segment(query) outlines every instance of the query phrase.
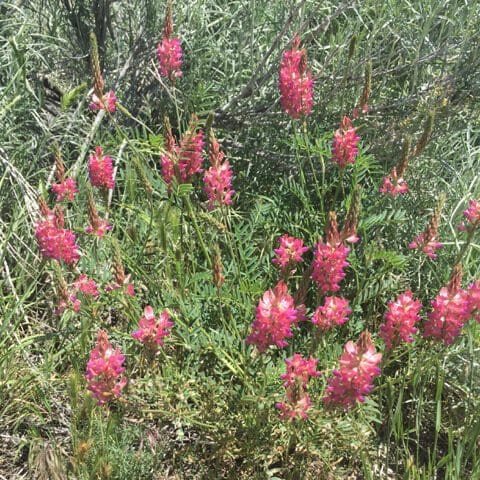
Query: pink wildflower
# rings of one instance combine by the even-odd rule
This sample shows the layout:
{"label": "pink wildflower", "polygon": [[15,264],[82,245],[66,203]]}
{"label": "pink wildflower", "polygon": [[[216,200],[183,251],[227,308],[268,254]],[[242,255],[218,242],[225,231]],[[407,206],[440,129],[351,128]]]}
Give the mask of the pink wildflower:
{"label": "pink wildflower", "polygon": [[300,418],[307,419],[307,412],[312,403],[307,393],[307,387],[310,377],[317,377],[321,375],[321,372],[317,371],[316,367],[318,360],[313,358],[305,359],[299,354],[294,354],[292,358],[285,360],[286,366],[286,373],[281,375],[280,378],[285,380],[284,385],[286,392],[287,401],[278,403],[275,405],[281,412],[282,418],[293,420]]}
{"label": "pink wildflower", "polygon": [[104,288],[107,293],[116,290],[123,290],[124,293],[129,296],[135,296],[135,292],[133,283],[129,281],[131,276],[130,274],[126,276],[125,277],[122,282],[117,281],[112,283],[111,283]]}
{"label": "pink wildflower", "polygon": [[324,242],[320,239],[315,247],[314,256],[312,278],[317,284],[319,289],[325,293],[329,291],[337,292],[340,288],[339,283],[346,275],[343,269],[349,265],[346,259],[350,249],[342,244],[338,243],[333,245]]}
{"label": "pink wildflower", "polygon": [[317,325],[320,329],[325,331],[330,329],[335,325],[342,325],[348,321],[348,316],[353,311],[349,308],[349,304],[348,300],[342,297],[337,297],[334,296],[330,297],[325,297],[325,302],[324,306],[319,306],[316,310],[311,320],[313,324]]}
{"label": "pink wildflower", "polygon": [[88,278],[85,274],[81,274],[73,284],[75,289],[83,293],[84,295],[89,296],[96,298],[99,296],[98,288],[94,280]]}
{"label": "pink wildflower", "polygon": [[256,318],[252,325],[252,332],[247,338],[246,342],[249,344],[255,344],[260,352],[264,352],[268,346],[275,345],[281,348],[287,346],[286,338],[291,338],[293,334],[291,329],[293,324],[298,321],[298,311],[295,306],[293,297],[288,293],[286,284],[280,280],[273,290],[269,290],[265,292],[256,309]]}
{"label": "pink wildflower", "polygon": [[379,335],[384,339],[387,349],[393,349],[401,342],[411,343],[413,340],[413,336],[417,331],[414,325],[420,320],[419,312],[423,306],[418,300],[414,300],[411,290],[401,294],[394,302],[388,302],[388,311],[384,314],[385,322],[380,327],[380,331]]}
{"label": "pink wildflower", "polygon": [[98,219],[98,221],[94,224],[96,225],[90,225],[85,228],[85,232],[88,234],[92,234],[97,236],[101,239],[105,234],[105,233],[109,231],[113,228],[108,222],[108,220],[102,219]]}
{"label": "pink wildflower", "polygon": [[383,178],[383,186],[378,190],[382,193],[390,194],[393,197],[404,194],[408,192],[408,186],[406,182],[403,178],[398,178],[396,168],[394,167],[391,173],[387,176]]}
{"label": "pink wildflower", "polygon": [[54,311],[55,315],[60,316],[63,314],[65,310],[70,309],[77,313],[80,311],[81,304],[80,300],[76,298],[76,294],[73,292],[64,297],[62,296],[58,302],[57,307]]}
{"label": "pink wildflower", "polygon": [[183,53],[182,51],[180,38],[168,38],[164,36],[161,42],[157,47],[157,57],[159,64],[160,75],[167,78],[173,82],[175,78],[182,77],[183,74],[181,70]]}
{"label": "pink wildflower", "polygon": [[103,330],[99,330],[98,335],[97,344],[90,354],[90,358],[87,364],[86,377],[88,385],[87,389],[91,391],[98,405],[103,405],[112,400],[121,396],[121,392],[127,383],[127,378],[121,374],[125,371],[123,364],[125,357],[120,351],[118,347],[114,350],[109,342],[107,332]]}
{"label": "pink wildflower", "polygon": [[340,368],[333,371],[333,376],[328,379],[327,383],[326,396],[322,399],[327,406],[341,406],[346,410],[352,407],[358,402],[365,402],[365,396],[373,390],[373,381],[380,373],[379,365],[382,358],[382,354],[376,352],[371,336],[368,332],[363,332],[356,344],[350,341],[345,345],[343,354],[340,359]]}
{"label": "pink wildflower", "polygon": [[204,174],[204,189],[208,197],[209,203],[208,209],[212,209],[216,206],[226,205],[230,205],[232,201],[232,196],[235,192],[231,188],[232,170],[228,161],[224,161],[224,154],[220,149],[219,144],[211,130],[210,134],[209,155],[211,166]]}
{"label": "pink wildflower", "polygon": [[76,242],[76,237],[74,233],[67,229],[63,228],[63,222],[59,222],[53,214],[49,214],[44,220],[37,222],[35,229],[35,235],[41,252],[44,257],[54,259],[59,261],[61,260],[70,265],[74,264],[79,260],[80,256]]}
{"label": "pink wildflower", "polygon": [[58,202],[66,200],[71,202],[74,200],[75,194],[79,191],[76,184],[75,180],[71,178],[67,178],[65,181],[57,184],[53,184],[51,188],[53,192],[57,195],[56,199]]}
{"label": "pink wildflower", "polygon": [[447,287],[443,287],[437,296],[431,303],[433,310],[428,315],[428,319],[424,325],[423,337],[431,337],[437,341],[442,341],[446,345],[450,345],[459,336],[464,325],[471,316],[471,307],[470,298],[468,292],[460,288],[457,290],[452,290]]}
{"label": "pink wildflower", "polygon": [[89,175],[92,185],[99,188],[113,189],[115,184],[113,176],[113,162],[110,156],[103,156],[102,148],[98,145],[95,149],[95,153],[90,155],[89,160]]}
{"label": "pink wildflower", "polygon": [[304,246],[303,240],[287,235],[282,235],[279,240],[279,248],[274,250],[276,257],[271,261],[274,263],[279,265],[282,270],[285,270],[287,266],[304,261],[303,260],[302,255],[310,249]]}
{"label": "pink wildflower", "polygon": [[[474,200],[469,200],[469,207],[462,213],[465,217],[471,228],[475,229],[480,223],[480,201]],[[463,229],[465,230],[466,228],[464,225]]]}
{"label": "pink wildflower", "polygon": [[109,92],[100,97],[95,93],[92,96],[92,100],[89,105],[89,107],[92,111],[103,110],[113,113],[116,111],[116,106],[117,98],[114,91],[110,90]]}
{"label": "pink wildflower", "polygon": [[468,287],[467,291],[469,296],[469,300],[472,313],[476,321],[480,323],[480,280],[476,280],[475,282],[471,283]]}
{"label": "pink wildflower", "polygon": [[169,313],[164,309],[157,320],[151,306],[146,306],[144,310],[144,316],[139,321],[139,329],[131,334],[133,338],[143,343],[152,350],[156,350],[159,346],[163,346],[164,341],[163,338],[170,334],[170,328],[174,325],[170,318]]}
{"label": "pink wildflower", "polygon": [[307,68],[306,49],[299,49],[300,43],[300,39],[297,35],[292,42],[292,49],[288,50],[283,53],[280,67],[279,80],[279,85],[281,97],[281,104],[284,111],[294,119],[310,115],[313,104],[313,81],[311,73]]}
{"label": "pink wildflower", "polygon": [[414,249],[419,248],[428,256],[432,259],[435,259],[437,256],[436,251],[444,245],[437,241],[437,237],[435,236],[428,238],[424,238],[426,237],[425,232],[422,232],[408,245],[410,249]]}
{"label": "pink wildflower", "polygon": [[182,137],[177,147],[173,138],[173,144],[166,146],[167,153],[161,156],[162,177],[167,184],[170,184],[175,175],[179,183],[188,183],[196,173],[201,173],[203,160],[202,155],[202,151],[204,143],[202,130],[196,132],[190,128]]}
{"label": "pink wildflower", "polygon": [[345,168],[347,164],[354,164],[356,157],[358,154],[358,144],[361,138],[356,134],[356,129],[352,124],[351,120],[345,116],[342,119],[340,129],[336,130],[333,140],[332,151],[332,161],[336,163],[341,169]]}

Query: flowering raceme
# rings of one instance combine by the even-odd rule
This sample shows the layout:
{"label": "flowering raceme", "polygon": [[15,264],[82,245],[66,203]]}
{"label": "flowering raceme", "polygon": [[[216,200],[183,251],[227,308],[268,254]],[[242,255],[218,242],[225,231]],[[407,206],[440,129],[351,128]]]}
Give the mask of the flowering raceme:
{"label": "flowering raceme", "polygon": [[133,338],[144,344],[149,348],[154,351],[163,345],[164,341],[164,337],[170,334],[170,328],[174,325],[170,318],[169,313],[164,309],[157,320],[152,307],[147,305],[144,310],[144,315],[139,321],[139,329],[131,334]]}
{"label": "flowering raceme", "polygon": [[310,249],[303,244],[303,240],[287,235],[282,235],[279,240],[279,248],[274,250],[276,257],[271,261],[279,266],[283,271],[289,266],[303,261],[302,255]]}
{"label": "flowering raceme", "polygon": [[99,329],[96,347],[91,352],[86,371],[87,388],[97,400],[97,405],[103,405],[115,398],[120,398],[122,389],[127,385],[127,378],[121,374],[125,371],[123,364],[125,357],[120,351],[118,347],[114,350],[109,342],[107,332]]}
{"label": "flowering raceme", "polygon": [[467,221],[468,227],[463,223],[459,226],[459,230],[473,229],[477,228],[480,224],[480,201],[474,200],[469,200],[469,206],[463,213],[463,214]]}
{"label": "flowering raceme", "polygon": [[224,154],[220,149],[218,142],[215,137],[212,129],[210,133],[209,151],[209,155],[211,166],[204,174],[204,189],[208,197],[209,204],[208,208],[212,210],[215,206],[230,205],[232,201],[232,196],[235,192],[231,188],[231,183],[233,174],[229,162],[224,160]]}
{"label": "flowering raceme", "polygon": [[95,149],[95,153],[90,155],[89,160],[89,175],[91,184],[96,187],[100,188],[113,189],[115,184],[113,176],[113,162],[110,156],[103,156],[102,147],[98,146]]}
{"label": "flowering raceme", "polygon": [[180,38],[168,38],[164,36],[157,47],[157,57],[159,64],[160,75],[167,78],[173,82],[175,78],[180,78],[183,74],[181,70],[183,53],[182,51]]}
{"label": "flowering raceme", "polygon": [[35,227],[35,234],[39,247],[40,251],[44,257],[62,261],[69,265],[73,265],[79,260],[80,256],[75,234],[70,230],[64,228],[63,219],[61,221],[50,211],[44,219],[38,222]]}
{"label": "flowering raceme", "polygon": [[282,418],[293,420],[301,418],[306,419],[308,410],[312,403],[307,392],[307,385],[311,377],[317,377],[321,375],[321,372],[317,371],[316,367],[318,360],[313,358],[305,359],[299,354],[294,354],[292,358],[285,360],[286,366],[286,373],[281,375],[280,378],[285,380],[284,385],[286,392],[287,401],[274,404],[281,412]]}
{"label": "flowering raceme", "polygon": [[63,182],[52,185],[51,190],[57,195],[56,199],[58,202],[66,200],[71,202],[74,200],[75,194],[79,191],[76,184],[75,180],[72,178],[68,178]]}
{"label": "flowering raceme", "polygon": [[356,129],[352,124],[351,120],[345,116],[342,119],[340,127],[334,134],[332,149],[332,161],[336,163],[341,169],[345,168],[347,164],[354,164],[358,153],[358,144],[361,138],[356,134]]}
{"label": "flowering raceme", "polygon": [[431,301],[432,311],[428,315],[428,319],[424,325],[424,337],[430,337],[437,341],[442,341],[446,345],[450,345],[459,336],[464,325],[471,316],[472,309],[468,292],[460,288],[456,290],[448,287],[442,287],[435,299]]}
{"label": "flowering raceme", "polygon": [[74,283],[73,285],[76,290],[79,291],[86,296],[90,296],[94,298],[98,298],[99,294],[98,288],[94,280],[88,278],[86,274],[81,274]]}
{"label": "flowering raceme", "polygon": [[311,321],[321,330],[327,331],[336,325],[342,325],[348,321],[348,316],[352,311],[349,306],[348,300],[342,297],[330,296],[332,297],[325,297],[325,301],[324,305],[318,307],[312,317]]}
{"label": "flowering raceme", "polygon": [[275,345],[281,348],[287,345],[285,339],[293,336],[292,329],[292,325],[299,321],[299,311],[295,307],[294,300],[287,290],[287,285],[281,280],[273,289],[265,292],[256,309],[256,318],[252,325],[252,332],[245,341],[249,344],[255,344],[260,352],[264,351],[270,346]]}
{"label": "flowering raceme", "polygon": [[331,291],[335,292],[340,289],[339,283],[346,275],[343,269],[349,265],[346,259],[350,249],[341,243],[333,244],[325,243],[321,240],[315,245],[312,278],[317,284],[319,289],[324,293]]}
{"label": "flowering raceme", "polygon": [[279,80],[279,85],[281,97],[281,104],[284,111],[294,119],[304,116],[308,116],[311,112],[313,104],[313,81],[311,72],[307,70],[306,49],[299,49],[300,43],[300,38],[296,35],[292,43],[292,49],[288,50],[283,53],[280,67]]}
{"label": "flowering raceme", "polygon": [[175,143],[175,140],[171,132],[167,133],[165,143],[166,153],[161,156],[162,177],[167,184],[171,184],[173,177],[176,176],[179,183],[188,183],[196,173],[202,173],[202,152],[204,144],[202,129],[195,133],[193,122],[190,129],[185,132],[180,141],[178,147]]}
{"label": "flowering raceme", "polygon": [[401,342],[411,343],[413,340],[413,336],[417,331],[414,325],[420,320],[419,312],[423,306],[418,300],[414,300],[411,290],[407,292],[400,294],[396,300],[388,303],[388,310],[385,314],[385,323],[381,324],[379,335],[384,339],[387,349],[393,349]]}
{"label": "flowering raceme", "polygon": [[393,197],[404,194],[408,192],[408,186],[405,180],[397,174],[396,166],[394,167],[391,173],[387,176],[383,178],[383,184],[379,191],[390,195]]}
{"label": "flowering raceme", "polygon": [[113,113],[116,111],[116,106],[117,98],[114,91],[110,89],[110,91],[103,95],[98,96],[97,92],[92,95],[92,100],[89,105],[90,110],[95,111],[100,110],[104,110]]}
{"label": "flowering raceme", "polygon": [[323,399],[326,406],[340,406],[346,410],[352,407],[358,402],[365,402],[365,396],[373,390],[373,381],[380,373],[379,365],[382,358],[382,354],[376,352],[371,336],[368,332],[363,332],[356,344],[350,340],[345,346],[340,359],[340,368],[333,371],[333,376],[328,379],[327,384],[326,395]]}

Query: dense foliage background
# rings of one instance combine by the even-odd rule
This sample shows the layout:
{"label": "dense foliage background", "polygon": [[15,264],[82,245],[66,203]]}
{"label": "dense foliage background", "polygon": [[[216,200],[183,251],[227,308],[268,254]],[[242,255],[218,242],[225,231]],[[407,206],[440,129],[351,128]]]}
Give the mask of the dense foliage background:
{"label": "dense foliage background", "polygon": [[[0,471],[5,478],[141,478],[368,478],[449,479],[480,478],[479,324],[470,322],[456,344],[446,347],[426,342],[406,347],[389,365],[370,400],[350,413],[323,411],[320,403],[326,374],[311,386],[316,405],[309,421],[297,425],[281,421],[273,405],[284,393],[279,375],[284,372],[284,359],[297,351],[310,354],[311,326],[303,326],[288,348],[257,357],[245,343],[260,295],[275,284],[279,273],[270,262],[280,234],[300,236],[311,247],[324,232],[326,207],[334,207],[343,220],[355,182],[362,185],[361,242],[355,249],[342,293],[352,301],[352,320],[322,340],[316,351],[321,370],[332,371],[347,339],[356,339],[364,327],[376,333],[388,301],[410,286],[426,307],[447,280],[463,238],[456,229],[469,198],[479,198],[480,114],[480,4],[476,1],[330,1],[199,0],[174,3],[175,30],[184,47],[184,76],[173,89],[158,75],[154,49],[161,37],[165,12],[164,0],[35,0],[0,3],[0,20],[0,306]],[[81,267],[103,285],[111,279],[112,258],[117,254],[136,283],[136,298],[109,297],[82,307],[81,314],[54,315],[58,271],[39,256],[34,236],[38,193],[48,196],[54,173],[53,145],[59,145],[69,172],[76,176],[81,192],[65,216],[80,237],[86,221],[87,156],[99,144],[117,160],[118,170],[109,218],[115,229],[103,242],[83,237]],[[207,212],[200,188],[184,186],[170,195],[159,173],[163,116],[170,115],[175,135],[185,130],[193,112],[202,124],[213,110],[215,132],[235,172],[236,201],[232,208]],[[130,381],[125,401],[106,410],[97,407],[85,389],[85,367],[98,327],[108,328],[112,341],[126,352]],[[315,81],[315,109],[303,129],[280,110],[277,70],[282,52],[299,31]],[[345,179],[346,195],[335,203],[339,174],[329,161],[332,135],[342,116],[351,112],[361,94],[369,64],[373,75],[369,113],[360,120],[361,153]],[[149,363],[130,336],[146,304],[170,309],[175,319],[174,333],[156,360]],[[409,195],[394,199],[377,193],[382,179],[399,160],[405,137],[418,141],[432,112],[436,122],[427,148],[408,166]],[[106,86],[113,88],[126,111],[110,117],[88,111],[90,85],[89,31],[97,34]],[[435,262],[410,251],[406,246],[425,226],[441,192],[447,195],[439,232],[444,246]],[[211,256],[221,250],[225,285],[216,290],[200,241],[209,246]],[[479,277],[479,245],[473,241],[463,262],[465,282]]]}

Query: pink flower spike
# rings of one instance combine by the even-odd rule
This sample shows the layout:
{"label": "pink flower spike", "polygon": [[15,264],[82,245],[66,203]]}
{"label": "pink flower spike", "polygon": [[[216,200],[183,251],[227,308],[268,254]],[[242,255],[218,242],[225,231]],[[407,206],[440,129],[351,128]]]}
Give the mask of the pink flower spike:
{"label": "pink flower spike", "polygon": [[411,249],[415,249],[419,248],[428,256],[432,259],[437,258],[436,250],[440,249],[443,245],[442,243],[437,241],[435,236],[429,239],[425,239],[425,234],[426,233],[422,232],[407,246]]}
{"label": "pink flower spike", "polygon": [[420,320],[419,312],[423,306],[418,300],[414,300],[411,290],[407,292],[400,294],[396,300],[388,303],[388,311],[384,314],[385,323],[381,324],[379,333],[380,337],[384,339],[387,349],[391,350],[402,342],[412,343],[413,337],[417,330],[414,325]]}
{"label": "pink flower spike", "polygon": [[69,265],[73,265],[79,260],[80,256],[76,242],[76,237],[74,233],[60,225],[53,214],[49,214],[46,219],[38,222],[35,227],[35,236],[37,240],[40,251],[45,258],[49,258],[64,262]]}
{"label": "pink flower spike", "polygon": [[321,372],[317,371],[316,367],[318,360],[313,358],[305,359],[299,354],[294,354],[292,358],[285,360],[286,366],[286,373],[279,376],[284,380],[284,387],[286,390],[286,402],[280,402],[275,405],[281,412],[282,418],[290,420],[303,419],[307,418],[307,412],[312,403],[307,393],[307,385],[311,377],[317,377],[321,375]]}
{"label": "pink flower spike", "polygon": [[408,193],[408,186],[406,182],[403,178],[398,178],[396,173],[396,169],[395,167],[388,176],[383,178],[383,186],[378,190],[382,193],[390,194],[390,196],[395,197],[398,195],[402,195]]}
{"label": "pink flower spike", "polygon": [[423,336],[432,338],[437,341],[442,341],[446,345],[451,345],[460,334],[464,325],[471,316],[472,312],[471,295],[466,291],[460,288],[454,289],[447,287],[443,287],[435,298],[431,303],[433,311],[428,314],[428,320],[425,320]]}
{"label": "pink flower spike", "polygon": [[61,298],[58,302],[57,307],[54,311],[54,315],[61,316],[65,310],[70,309],[76,313],[80,312],[81,302],[78,298],[77,300],[75,293],[74,292],[69,294],[67,298]]}
{"label": "pink flower spike", "polygon": [[279,240],[279,248],[274,250],[276,257],[271,261],[274,263],[279,265],[282,270],[285,270],[287,266],[304,261],[303,260],[302,255],[310,249],[304,246],[303,240],[287,235],[283,235]]}
{"label": "pink flower spike", "polygon": [[174,324],[171,320],[169,313],[165,310],[163,310],[158,319],[155,317],[152,306],[146,306],[144,310],[144,316],[139,321],[139,329],[131,334],[133,338],[143,343],[152,350],[155,350],[162,346],[164,342],[164,337],[170,334],[170,329]]}
{"label": "pink flower spike", "polygon": [[348,321],[348,315],[350,315],[352,311],[349,306],[348,300],[342,297],[337,297],[333,296],[331,297],[325,297],[325,305],[317,308],[312,318],[312,323],[318,326],[320,330],[324,330],[325,331],[330,329],[336,325],[342,325]]}
{"label": "pink flower spike", "polygon": [[245,341],[249,344],[255,344],[260,352],[264,351],[270,346],[276,345],[281,348],[287,346],[286,338],[290,338],[293,336],[292,329],[292,325],[299,321],[299,313],[295,306],[293,297],[288,292],[287,286],[283,281],[279,281],[273,290],[269,290],[265,292],[256,309],[256,317],[252,325],[252,332]]}
{"label": "pink flower spike", "polygon": [[360,138],[356,132],[356,128],[353,127],[351,120],[347,117],[343,117],[340,128],[335,132],[332,147],[332,161],[338,165],[341,169],[345,168],[347,164],[354,164],[358,153],[358,145]]}
{"label": "pink flower spike", "polygon": [[90,155],[89,160],[89,175],[91,184],[96,187],[101,188],[114,189],[115,183],[113,176],[113,162],[110,156],[103,156],[102,147],[98,146],[95,149],[95,153]]}
{"label": "pink flower spike", "polygon": [[311,72],[307,70],[307,63],[306,52],[305,48],[299,49],[300,43],[300,39],[297,35],[293,40],[291,49],[283,52],[280,68],[279,79],[279,86],[281,97],[281,104],[284,111],[293,118],[296,119],[310,115],[313,104],[313,81]]}
{"label": "pink flower spike", "polygon": [[180,39],[176,38],[167,38],[165,35],[157,47],[157,59],[158,59],[160,75],[167,78],[172,82],[177,78],[181,78],[183,74],[181,70],[182,64],[183,63],[182,58],[183,54]]}
{"label": "pink flower spike", "polygon": [[88,234],[92,234],[95,235],[100,238],[103,238],[106,232],[110,231],[113,227],[108,223],[108,220],[102,219],[98,219],[96,223],[98,224],[94,225],[90,225],[85,228],[85,232]]}
{"label": "pink flower spike", "polygon": [[379,365],[383,356],[376,352],[371,336],[368,332],[363,332],[356,344],[350,341],[345,345],[343,354],[340,358],[340,368],[333,371],[333,376],[328,379],[327,384],[326,394],[323,401],[326,406],[339,406],[346,410],[352,407],[358,402],[365,402],[365,396],[373,390],[373,381],[380,373]]}
{"label": "pink flower spike", "polygon": [[339,284],[346,275],[343,269],[349,265],[346,259],[350,250],[349,248],[340,243],[333,245],[319,240],[315,247],[313,265],[312,278],[317,284],[319,289],[324,293],[331,291],[338,291],[340,288]]}
{"label": "pink flower spike", "polygon": [[474,200],[470,200],[469,202],[469,206],[463,213],[463,214],[467,220],[471,227],[475,228],[476,227],[480,224],[480,201]]}
{"label": "pink flower spike", "polygon": [[98,288],[94,280],[90,279],[84,274],[82,274],[76,280],[73,285],[75,289],[81,292],[86,296],[90,296],[94,298],[98,298],[99,294]]}
{"label": "pink flower spike", "polygon": [[71,178],[67,178],[64,182],[52,185],[51,189],[57,196],[56,200],[58,202],[66,200],[72,202],[76,194],[79,191],[76,184],[75,180]]}
{"label": "pink flower spike", "polygon": [[89,107],[92,111],[104,110],[113,113],[116,111],[116,106],[117,98],[114,91],[110,90],[109,92],[104,95],[101,99],[94,93],[92,96],[92,101],[90,102]]}
{"label": "pink flower spike", "polygon": [[125,357],[120,351],[118,347],[114,350],[109,342],[107,332],[99,329],[96,347],[91,352],[86,371],[87,388],[97,400],[97,405],[103,405],[116,398],[120,398],[122,389],[127,385],[127,378],[121,374],[125,371],[123,364]]}

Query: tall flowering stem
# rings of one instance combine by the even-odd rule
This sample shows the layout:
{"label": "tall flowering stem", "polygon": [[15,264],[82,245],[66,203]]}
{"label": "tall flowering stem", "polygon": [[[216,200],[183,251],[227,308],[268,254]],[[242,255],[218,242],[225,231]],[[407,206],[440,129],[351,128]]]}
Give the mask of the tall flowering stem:
{"label": "tall flowering stem", "polygon": [[203,180],[204,182],[204,190],[208,198],[208,207],[210,210],[223,205],[230,205],[232,202],[232,197],[235,192],[231,187],[233,173],[230,165],[228,161],[224,159],[224,154],[221,150],[212,128],[209,128],[209,150],[210,168],[205,172]]}
{"label": "tall flowering stem", "polygon": [[384,339],[387,349],[390,350],[394,348],[402,342],[412,343],[413,339],[413,335],[418,331],[415,325],[420,319],[419,311],[421,310],[422,306],[420,302],[414,299],[411,290],[399,295],[397,299],[388,303],[388,309],[384,316],[385,322],[380,325],[380,330],[379,335]]}
{"label": "tall flowering stem", "polygon": [[307,392],[307,385],[311,377],[317,377],[321,375],[321,372],[316,370],[318,360],[313,358],[308,359],[304,359],[301,355],[296,353],[291,359],[286,359],[286,373],[281,375],[280,378],[285,380],[284,385],[286,392],[286,401],[274,404],[280,411],[283,419],[292,420],[304,419],[308,418],[307,412],[312,403]]}
{"label": "tall flowering stem", "polygon": [[281,97],[281,104],[284,111],[293,118],[296,119],[310,115],[313,104],[313,81],[311,73],[307,68],[307,57],[306,50],[300,47],[300,38],[297,34],[292,42],[292,48],[283,52],[280,68],[279,79],[279,85]]}
{"label": "tall flowering stem", "polygon": [[164,338],[170,334],[170,329],[174,324],[171,320],[169,313],[165,310],[163,310],[158,318],[155,316],[152,306],[146,306],[144,310],[144,315],[139,321],[139,329],[131,334],[133,338],[139,341],[152,351],[157,351],[159,347],[163,346],[164,342]]}
{"label": "tall flowering stem", "polygon": [[420,249],[428,256],[434,260],[437,256],[436,251],[444,245],[438,240],[438,230],[441,213],[445,200],[445,195],[442,194],[438,202],[434,212],[425,230],[416,237],[409,245],[409,249]]}
{"label": "tall flowering stem", "polygon": [[259,351],[263,352],[270,346],[277,346],[283,349],[287,344],[286,339],[293,337],[292,326],[299,321],[300,312],[295,307],[294,299],[288,292],[287,285],[281,280],[273,289],[265,292],[257,307],[255,320],[252,324],[252,332],[246,339],[246,343],[256,345]]}
{"label": "tall flowering stem", "polygon": [[103,110],[114,113],[116,109],[116,98],[115,93],[112,89],[108,93],[104,94],[104,82],[101,69],[97,41],[95,34],[92,32],[90,35],[90,40],[91,48],[90,52],[92,71],[94,81],[93,84],[94,93],[92,97],[92,101],[90,102],[89,107],[92,111]]}
{"label": "tall flowering stem", "polygon": [[115,185],[115,181],[113,175],[113,161],[111,157],[107,155],[103,155],[103,151],[101,146],[95,147],[95,152],[90,155],[88,168],[90,181],[93,186],[100,188],[113,189]]}
{"label": "tall flowering stem", "polygon": [[401,159],[397,165],[392,170],[388,176],[384,177],[382,187],[378,190],[382,193],[386,193],[393,197],[404,194],[408,192],[408,186],[404,178],[407,166],[410,156],[411,139],[408,136],[405,141]]}
{"label": "tall flowering stem", "polygon": [[157,57],[159,65],[160,76],[168,78],[170,82],[175,83],[175,80],[183,75],[181,68],[183,61],[182,59],[183,53],[181,46],[181,42],[179,38],[172,38],[173,30],[173,18],[171,1],[168,1],[167,4],[162,41],[157,45]]}
{"label": "tall flowering stem", "polygon": [[90,354],[85,376],[87,380],[87,389],[92,392],[93,397],[97,399],[97,404],[101,406],[121,396],[121,393],[127,382],[126,376],[122,375],[125,370],[123,366],[125,358],[118,347],[114,350],[109,341],[107,332],[103,330],[99,330],[97,338],[97,344]]}
{"label": "tall flowering stem", "polygon": [[303,240],[287,235],[282,235],[279,240],[279,248],[274,249],[275,257],[272,261],[272,263],[277,264],[283,273],[291,272],[297,263],[303,262],[303,254],[310,249],[303,244]]}
{"label": "tall flowering stem", "polygon": [[337,406],[347,410],[353,407],[359,402],[364,402],[366,397],[373,389],[373,381],[380,374],[380,370],[379,366],[382,359],[382,354],[376,352],[370,333],[366,331],[360,335],[359,340],[355,343],[350,341],[345,345],[343,353],[340,358],[340,368],[333,371],[333,376],[328,379],[327,384],[326,394],[323,401],[326,406]]}
{"label": "tall flowering stem", "polygon": [[332,147],[332,161],[337,164],[339,168],[343,171],[348,164],[354,164],[358,153],[358,145],[360,138],[352,122],[348,117],[344,116],[342,119],[339,130],[335,130]]}
{"label": "tall flowering stem", "polygon": [[432,310],[428,315],[428,319],[425,321],[423,335],[428,338],[443,342],[446,345],[451,345],[460,334],[464,324],[468,321],[472,314],[473,307],[471,294],[473,290],[465,290],[461,288],[462,272],[461,265],[457,264],[453,269],[449,284],[441,289],[435,299],[431,301]]}

